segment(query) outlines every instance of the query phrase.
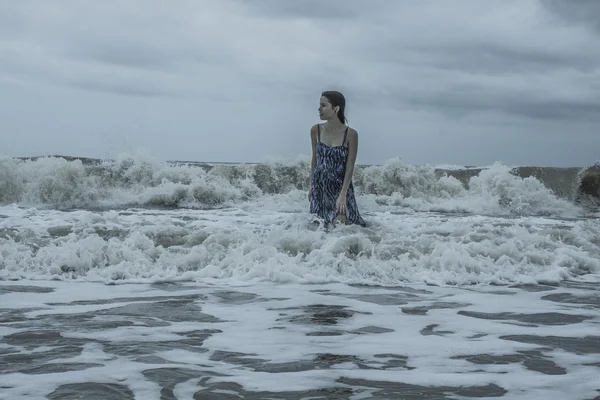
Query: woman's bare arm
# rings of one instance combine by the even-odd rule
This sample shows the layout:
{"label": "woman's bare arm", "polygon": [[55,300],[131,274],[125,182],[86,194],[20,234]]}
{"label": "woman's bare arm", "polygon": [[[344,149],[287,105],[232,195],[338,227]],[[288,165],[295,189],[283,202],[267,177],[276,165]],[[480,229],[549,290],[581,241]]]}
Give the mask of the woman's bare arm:
{"label": "woman's bare arm", "polygon": [[310,171],[309,186],[310,184],[312,179],[312,175],[314,170],[316,166],[316,157],[317,135],[317,125],[313,125],[310,131],[312,150],[311,168]]}
{"label": "woman's bare arm", "polygon": [[350,183],[352,179],[354,168],[357,155],[358,143],[358,134],[356,130],[350,128],[348,131],[347,142],[348,140],[348,156],[347,160],[345,173],[342,188],[342,192],[344,195],[347,193]]}

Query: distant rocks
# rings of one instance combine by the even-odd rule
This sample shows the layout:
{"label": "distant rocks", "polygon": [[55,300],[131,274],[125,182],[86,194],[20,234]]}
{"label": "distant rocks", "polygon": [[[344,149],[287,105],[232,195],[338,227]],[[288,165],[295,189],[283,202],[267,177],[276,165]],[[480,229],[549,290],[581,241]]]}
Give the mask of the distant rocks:
{"label": "distant rocks", "polygon": [[577,198],[577,202],[587,201],[591,201],[597,204],[600,202],[600,164],[597,164],[587,169],[584,173],[583,173],[578,187]]}
{"label": "distant rocks", "polygon": [[582,193],[600,198],[600,172],[588,171],[582,179],[578,190]]}

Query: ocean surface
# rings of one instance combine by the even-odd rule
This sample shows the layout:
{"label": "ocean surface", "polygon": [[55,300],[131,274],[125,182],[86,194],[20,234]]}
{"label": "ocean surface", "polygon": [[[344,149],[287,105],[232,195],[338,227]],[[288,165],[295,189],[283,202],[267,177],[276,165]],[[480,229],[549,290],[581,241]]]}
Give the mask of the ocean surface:
{"label": "ocean surface", "polygon": [[380,166],[357,166],[354,179],[358,204],[368,227],[344,226],[326,230],[308,211],[308,160],[284,160],[248,165],[190,162],[161,162],[149,157],[125,155],[115,160],[52,157],[21,159],[0,156],[0,399],[357,399],[600,399],[600,214],[597,201],[581,199],[576,189],[587,168],[558,168],[494,165],[481,167],[407,165],[395,158]]}

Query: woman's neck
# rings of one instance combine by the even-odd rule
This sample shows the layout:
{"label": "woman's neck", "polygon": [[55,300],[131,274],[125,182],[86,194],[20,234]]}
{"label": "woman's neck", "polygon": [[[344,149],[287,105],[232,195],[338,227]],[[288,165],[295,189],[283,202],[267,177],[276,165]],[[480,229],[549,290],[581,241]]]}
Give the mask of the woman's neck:
{"label": "woman's neck", "polygon": [[325,127],[329,130],[336,131],[334,130],[339,130],[345,127],[345,124],[344,124],[340,121],[337,119],[335,120],[329,120],[324,123]]}

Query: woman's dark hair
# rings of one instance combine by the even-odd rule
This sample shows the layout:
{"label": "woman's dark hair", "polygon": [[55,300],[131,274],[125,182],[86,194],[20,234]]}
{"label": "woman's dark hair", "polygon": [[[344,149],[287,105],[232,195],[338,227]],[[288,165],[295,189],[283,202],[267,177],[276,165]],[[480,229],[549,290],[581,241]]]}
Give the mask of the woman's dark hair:
{"label": "woman's dark hair", "polygon": [[345,124],[347,120],[344,113],[345,109],[345,102],[346,104],[345,98],[343,94],[337,91],[324,91],[321,95],[327,98],[333,107],[338,106],[340,107],[337,115],[342,124]]}

